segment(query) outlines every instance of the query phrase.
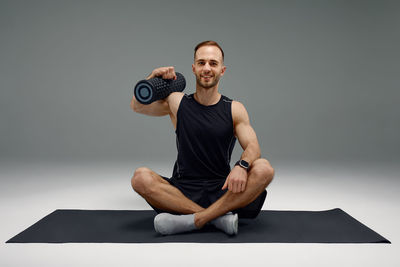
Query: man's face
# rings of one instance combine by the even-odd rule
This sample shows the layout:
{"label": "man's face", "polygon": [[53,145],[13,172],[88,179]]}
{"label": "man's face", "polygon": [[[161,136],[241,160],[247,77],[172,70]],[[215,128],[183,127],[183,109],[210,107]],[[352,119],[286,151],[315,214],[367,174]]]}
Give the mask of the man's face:
{"label": "man's face", "polygon": [[196,81],[197,85],[207,89],[211,88],[217,85],[221,76],[225,73],[226,68],[223,64],[222,57],[222,53],[218,47],[214,46],[203,46],[196,51],[195,60],[194,64],[192,66],[192,70],[196,77]]}

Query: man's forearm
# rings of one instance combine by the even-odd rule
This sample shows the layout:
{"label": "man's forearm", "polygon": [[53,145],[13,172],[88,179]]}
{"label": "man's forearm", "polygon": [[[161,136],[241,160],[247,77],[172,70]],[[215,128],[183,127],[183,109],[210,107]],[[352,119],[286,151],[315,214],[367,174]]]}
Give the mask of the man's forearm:
{"label": "man's forearm", "polygon": [[243,152],[240,158],[248,162],[250,166],[255,160],[261,157],[261,154],[259,145],[256,143],[249,143]]}

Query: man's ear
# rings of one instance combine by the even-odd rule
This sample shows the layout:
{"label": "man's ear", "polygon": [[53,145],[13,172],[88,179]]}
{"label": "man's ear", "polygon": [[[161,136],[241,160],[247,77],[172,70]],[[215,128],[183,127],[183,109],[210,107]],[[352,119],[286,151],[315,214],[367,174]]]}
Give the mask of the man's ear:
{"label": "man's ear", "polygon": [[223,76],[226,70],[226,66],[224,65],[221,72],[221,76]]}

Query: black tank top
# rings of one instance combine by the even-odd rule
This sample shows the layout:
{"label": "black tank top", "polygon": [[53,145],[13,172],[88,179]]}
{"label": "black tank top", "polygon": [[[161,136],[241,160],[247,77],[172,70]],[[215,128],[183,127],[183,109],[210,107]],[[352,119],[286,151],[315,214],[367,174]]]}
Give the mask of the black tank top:
{"label": "black tank top", "polygon": [[232,100],[222,94],[218,103],[209,106],[205,106],[197,102],[194,98],[193,94],[189,95],[185,94],[180,103],[177,113],[176,136],[176,142],[178,153],[177,159],[174,166],[173,177],[180,178],[225,179],[230,171],[230,162],[231,156],[236,140],[234,134],[232,114],[231,110]]}

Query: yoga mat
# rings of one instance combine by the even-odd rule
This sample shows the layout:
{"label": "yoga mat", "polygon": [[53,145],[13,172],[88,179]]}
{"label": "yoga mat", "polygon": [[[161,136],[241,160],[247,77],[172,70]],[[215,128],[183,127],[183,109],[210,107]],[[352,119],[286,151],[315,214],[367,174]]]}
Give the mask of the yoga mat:
{"label": "yoga mat", "polygon": [[391,243],[389,241],[353,218],[339,208],[325,211],[262,211],[256,219],[239,220],[239,233],[235,236],[229,236],[211,226],[207,226],[201,230],[169,236],[163,236],[156,233],[153,227],[153,219],[156,213],[151,210],[56,210],[16,236],[7,241],[7,243],[98,243],[152,243],[175,242],[200,243]]}

